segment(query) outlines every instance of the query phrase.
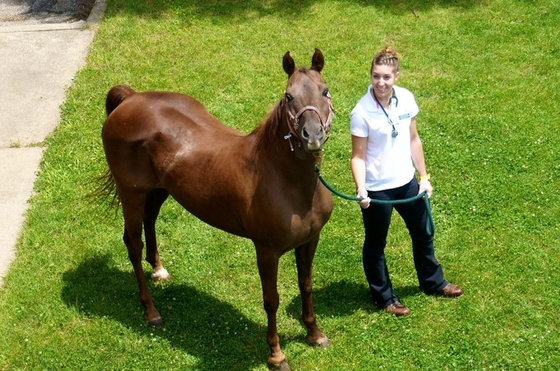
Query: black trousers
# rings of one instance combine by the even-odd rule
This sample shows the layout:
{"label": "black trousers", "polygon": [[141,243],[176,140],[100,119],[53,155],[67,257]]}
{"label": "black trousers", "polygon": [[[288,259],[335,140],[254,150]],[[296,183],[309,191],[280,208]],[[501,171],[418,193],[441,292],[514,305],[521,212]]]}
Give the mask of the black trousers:
{"label": "black trousers", "polygon": [[[371,203],[367,209],[361,209],[365,231],[365,240],[363,246],[363,266],[373,300],[379,307],[383,308],[397,301],[398,297],[394,293],[387,266],[384,251],[393,208],[398,212],[403,219],[409,232],[412,241],[413,259],[419,283],[421,290],[428,294],[433,294],[447,285],[443,275],[443,269],[436,259],[434,251],[433,238],[426,232],[425,225],[428,216],[426,206],[422,198],[412,202],[392,205]],[[398,188],[380,191],[369,191],[368,195],[371,199],[390,200],[404,199],[416,196],[420,187],[414,177],[408,184]]]}

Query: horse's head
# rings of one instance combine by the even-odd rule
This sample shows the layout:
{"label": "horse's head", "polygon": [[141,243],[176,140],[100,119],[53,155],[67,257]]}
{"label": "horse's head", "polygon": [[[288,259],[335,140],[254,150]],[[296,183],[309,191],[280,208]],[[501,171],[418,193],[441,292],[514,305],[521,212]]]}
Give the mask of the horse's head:
{"label": "horse's head", "polygon": [[333,114],[329,91],[320,73],[324,65],[324,58],[322,53],[319,49],[315,49],[311,68],[297,68],[294,61],[288,51],[283,58],[283,69],[289,75],[285,96],[285,102],[288,126],[292,135],[296,137],[303,145],[306,152],[320,152],[328,137]]}

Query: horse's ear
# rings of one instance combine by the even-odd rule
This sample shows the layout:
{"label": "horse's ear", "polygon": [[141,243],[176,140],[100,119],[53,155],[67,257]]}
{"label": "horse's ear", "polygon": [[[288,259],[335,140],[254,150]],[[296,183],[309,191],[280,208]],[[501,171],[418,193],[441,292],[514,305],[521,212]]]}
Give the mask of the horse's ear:
{"label": "horse's ear", "polygon": [[311,69],[317,71],[317,72],[321,72],[324,66],[324,58],[323,54],[320,49],[315,48],[315,50],[314,54],[312,58],[312,65]]}
{"label": "horse's ear", "polygon": [[288,50],[283,57],[283,68],[286,73],[290,76],[294,73],[296,67],[293,59],[290,55]]}

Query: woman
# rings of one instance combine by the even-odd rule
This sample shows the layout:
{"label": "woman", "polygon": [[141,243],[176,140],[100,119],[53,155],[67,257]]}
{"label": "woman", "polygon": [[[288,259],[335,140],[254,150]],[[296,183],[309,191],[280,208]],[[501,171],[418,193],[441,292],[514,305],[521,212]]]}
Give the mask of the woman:
{"label": "woman", "polygon": [[[395,204],[381,204],[370,202],[371,199],[390,200],[406,199],[425,191],[429,198],[433,191],[425,164],[423,149],[416,125],[416,116],[419,110],[412,93],[404,88],[394,85],[399,76],[399,56],[393,49],[385,48],[374,56],[370,70],[371,83],[366,93],[359,101],[351,113],[350,128],[352,139],[352,150],[351,165],[353,177],[357,188],[357,196],[364,198],[360,202],[365,230],[365,240],[363,246],[363,266],[373,300],[381,308],[392,315],[403,316],[410,314],[410,310],[401,303],[393,290],[386,263],[384,252],[393,206],[404,220],[412,240],[413,258],[421,290],[428,294],[442,295],[448,297],[459,297],[464,293],[459,286],[447,282],[444,278],[442,267],[435,258],[432,235],[425,230],[428,213],[425,203],[422,199],[407,203]],[[419,176],[419,182],[415,177],[415,171]]]}

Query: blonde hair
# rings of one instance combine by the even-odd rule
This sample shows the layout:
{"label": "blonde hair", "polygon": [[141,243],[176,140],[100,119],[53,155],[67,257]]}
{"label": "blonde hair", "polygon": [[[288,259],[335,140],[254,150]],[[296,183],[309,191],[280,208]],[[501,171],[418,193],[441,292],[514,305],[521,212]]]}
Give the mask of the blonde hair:
{"label": "blonde hair", "polygon": [[371,64],[370,75],[373,73],[374,66],[381,65],[385,65],[393,67],[393,72],[396,73],[399,71],[399,60],[400,56],[395,50],[387,46],[381,50],[374,56]]}

